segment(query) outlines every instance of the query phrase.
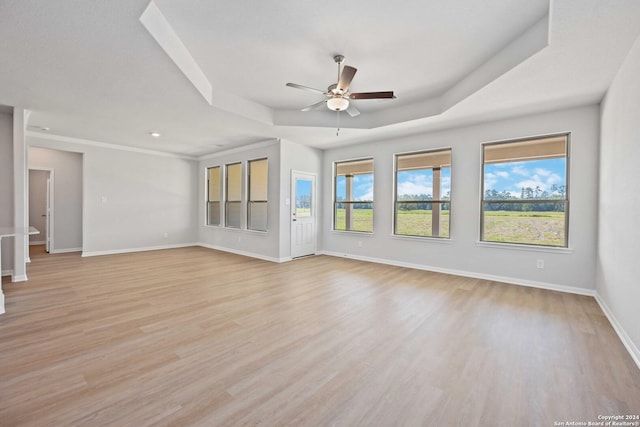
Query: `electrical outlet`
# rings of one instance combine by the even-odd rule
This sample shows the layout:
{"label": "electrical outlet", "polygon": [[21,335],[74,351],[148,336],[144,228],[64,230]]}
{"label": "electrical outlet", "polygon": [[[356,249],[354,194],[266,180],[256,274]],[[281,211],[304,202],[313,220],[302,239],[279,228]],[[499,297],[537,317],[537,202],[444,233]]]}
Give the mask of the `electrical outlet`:
{"label": "electrical outlet", "polygon": [[163,236],[164,238],[168,238],[168,232],[164,232]]}
{"label": "electrical outlet", "polygon": [[362,247],[363,245],[362,241],[358,241],[357,244],[358,247]]}
{"label": "electrical outlet", "polygon": [[542,259],[538,259],[536,263],[536,267],[539,269],[544,269],[544,260]]}

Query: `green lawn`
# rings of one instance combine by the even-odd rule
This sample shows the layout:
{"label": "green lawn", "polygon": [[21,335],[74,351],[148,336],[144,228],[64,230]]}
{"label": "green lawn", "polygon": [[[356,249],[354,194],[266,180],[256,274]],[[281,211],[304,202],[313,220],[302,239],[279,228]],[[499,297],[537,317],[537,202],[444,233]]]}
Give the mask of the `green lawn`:
{"label": "green lawn", "polygon": [[[564,246],[564,212],[522,212],[494,211],[485,213],[484,222],[484,240],[488,241],[560,246]],[[432,218],[432,212],[425,210],[414,210],[412,211],[400,211],[397,216],[396,235],[431,236]],[[352,231],[373,232],[373,209],[354,209]],[[440,237],[449,237],[449,211],[442,211],[440,226]],[[336,213],[336,230],[345,230],[345,209],[338,209]]]}
{"label": "green lawn", "polygon": [[[352,226],[351,231],[373,232],[373,209],[354,209],[353,211]],[[345,209],[337,209],[336,213],[335,226],[335,230],[346,230],[346,226]]]}
{"label": "green lawn", "polygon": [[564,246],[565,222],[565,216],[564,212],[517,212],[496,211],[492,212],[485,212],[484,221],[484,240],[488,241],[533,244],[556,246]]}
{"label": "green lawn", "polygon": [[[397,227],[396,234],[419,236],[431,236],[432,226],[432,212],[425,210],[415,210],[411,211],[399,211],[397,219]],[[352,231],[373,232],[373,214],[372,209],[353,209],[353,218]],[[440,231],[440,237],[449,237],[449,211],[443,211],[441,216]],[[336,230],[345,230],[345,209],[337,209],[336,216]]]}
{"label": "green lawn", "polygon": [[[433,236],[432,231],[432,210],[411,210],[409,211],[398,211],[396,219],[396,234],[402,235],[421,236]],[[449,237],[449,210],[441,212],[439,232],[436,237]]]}

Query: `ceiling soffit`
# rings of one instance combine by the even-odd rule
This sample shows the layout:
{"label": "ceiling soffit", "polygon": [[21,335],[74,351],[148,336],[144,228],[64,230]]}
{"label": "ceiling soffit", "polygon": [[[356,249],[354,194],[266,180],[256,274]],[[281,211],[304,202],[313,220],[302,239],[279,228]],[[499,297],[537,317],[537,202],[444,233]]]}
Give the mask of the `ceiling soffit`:
{"label": "ceiling soffit", "polygon": [[[410,103],[394,100],[385,100],[377,106],[356,117],[350,117],[342,113],[338,123],[341,128],[370,129],[397,124],[439,115],[485,87],[547,46],[549,41],[549,16],[547,8],[547,13],[527,28],[523,28],[521,33],[497,50],[486,56],[480,65],[467,70],[463,76],[435,94],[428,94],[420,99],[412,99]],[[336,127],[336,113],[329,111],[304,112],[286,107],[272,108],[223,89],[217,89],[215,84],[191,53],[190,45],[178,36],[171,23],[171,16],[167,17],[156,3],[152,0],[140,17],[141,23],[203,97],[209,105],[261,123],[280,126],[313,127]],[[282,91],[288,90],[282,84]]]}

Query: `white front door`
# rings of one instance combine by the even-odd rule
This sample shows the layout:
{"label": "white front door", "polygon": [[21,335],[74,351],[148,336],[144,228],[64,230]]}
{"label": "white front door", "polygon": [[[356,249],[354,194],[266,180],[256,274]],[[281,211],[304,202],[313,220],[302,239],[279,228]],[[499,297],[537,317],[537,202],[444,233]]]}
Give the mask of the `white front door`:
{"label": "white front door", "polygon": [[317,244],[316,227],[316,174],[292,171],[291,220],[291,257],[293,258],[315,254]]}

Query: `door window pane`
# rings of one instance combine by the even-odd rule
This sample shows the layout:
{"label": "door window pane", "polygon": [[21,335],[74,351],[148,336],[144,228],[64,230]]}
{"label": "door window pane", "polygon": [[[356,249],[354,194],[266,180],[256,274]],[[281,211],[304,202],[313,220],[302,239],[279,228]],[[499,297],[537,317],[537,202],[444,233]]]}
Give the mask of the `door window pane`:
{"label": "door window pane", "polygon": [[312,180],[296,179],[295,183],[296,187],[295,213],[297,218],[306,217],[312,216]]}

